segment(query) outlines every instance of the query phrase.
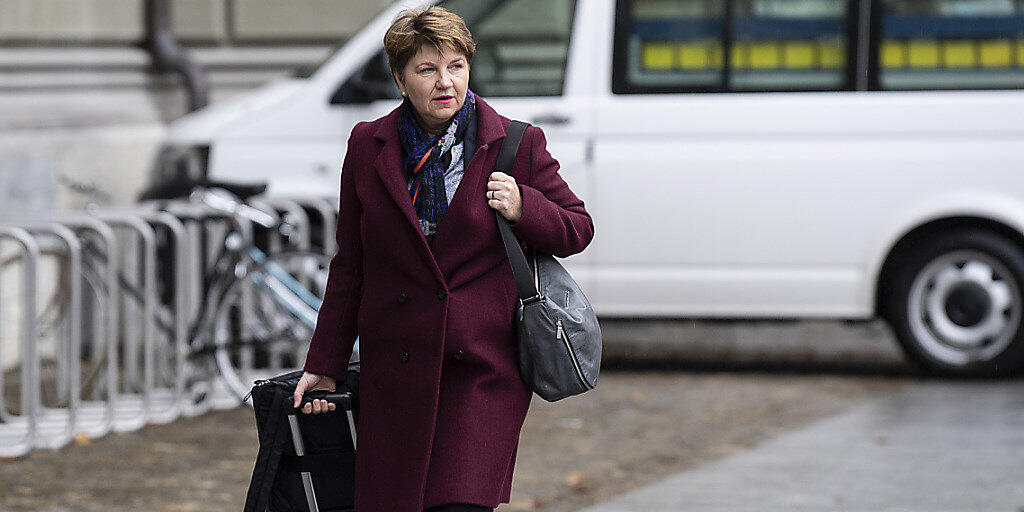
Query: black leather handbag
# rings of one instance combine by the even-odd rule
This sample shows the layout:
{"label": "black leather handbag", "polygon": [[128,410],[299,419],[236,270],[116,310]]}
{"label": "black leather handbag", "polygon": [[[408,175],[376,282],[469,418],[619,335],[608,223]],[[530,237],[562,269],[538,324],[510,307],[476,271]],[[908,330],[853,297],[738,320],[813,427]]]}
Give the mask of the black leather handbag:
{"label": "black leather handbag", "polygon": [[[532,265],[529,264],[506,219],[495,209],[498,225],[513,273],[519,296],[516,311],[519,364],[520,374],[524,382],[540,396],[550,402],[585,392],[596,387],[600,365],[602,346],[601,330],[594,310],[579,286],[554,256],[530,248]],[[509,173],[528,123],[513,120],[507,128],[496,161],[495,170]]]}

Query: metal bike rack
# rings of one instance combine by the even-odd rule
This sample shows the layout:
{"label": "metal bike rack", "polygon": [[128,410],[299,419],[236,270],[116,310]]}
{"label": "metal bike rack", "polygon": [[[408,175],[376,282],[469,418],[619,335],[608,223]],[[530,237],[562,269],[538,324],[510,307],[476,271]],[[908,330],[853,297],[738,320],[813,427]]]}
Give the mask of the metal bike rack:
{"label": "metal bike rack", "polygon": [[303,207],[297,202],[293,200],[279,197],[269,196],[261,196],[256,199],[279,212],[284,212],[284,218],[292,217],[288,220],[297,230],[295,237],[298,240],[293,244],[296,249],[306,251],[310,250],[311,244],[311,227],[308,215]]}
{"label": "metal bike rack", "polygon": [[[237,407],[242,403],[240,399],[228,386],[224,379],[219,376],[213,383],[211,402],[214,409],[228,409]],[[241,336],[252,334],[251,327],[254,323],[255,313],[255,295],[251,287],[244,287],[241,292],[239,308],[241,312]],[[255,243],[256,226],[250,221],[238,216],[233,216],[235,224],[246,243]],[[255,358],[253,350],[249,347],[242,349],[240,357],[240,367],[251,367]],[[273,217],[274,222],[280,222],[281,218],[275,209],[268,204],[250,200],[251,205],[262,210]],[[270,245],[280,247],[281,242],[280,237],[271,232],[268,237]],[[207,314],[214,315],[219,304],[209,302]],[[222,326],[214,326],[215,330]]]}
{"label": "metal bike rack", "polygon": [[212,221],[231,223],[235,220],[228,214],[202,205],[182,200],[175,201],[155,200],[141,202],[138,206],[141,210],[162,211],[168,213],[183,223],[188,240],[189,251],[187,265],[189,279],[187,292],[188,304],[188,313],[186,317],[186,323],[190,323],[198,318],[201,313],[199,309],[202,303],[203,281],[205,275],[210,269],[210,256],[202,254],[204,247],[211,244],[213,236],[204,231],[205,225]]}
{"label": "metal bike rack", "polygon": [[[308,214],[298,202],[275,198],[258,198],[247,203],[266,212],[274,222],[279,222],[281,213],[287,214],[296,228],[294,245],[301,249],[308,250],[310,243]],[[238,306],[242,316],[240,336],[246,338],[255,333],[252,329],[254,316],[251,311],[253,306],[277,307],[277,304],[254,303],[254,295],[250,286],[244,286],[239,296],[228,300],[239,300]],[[240,400],[223,379],[218,379],[213,382],[211,404],[215,408],[233,408],[240,405]],[[255,353],[252,347],[240,347],[236,353],[238,370],[248,374],[254,370]],[[267,366],[261,365],[260,370],[282,368],[284,354],[293,355],[288,347],[274,347],[270,354],[270,360]],[[253,233],[257,227],[243,216],[234,216],[238,231],[244,233]],[[226,307],[221,301],[207,301],[206,315],[212,318],[217,311],[216,307]],[[270,251],[273,252],[284,245],[276,233],[271,232],[269,239]],[[218,241],[211,243],[211,248],[222,244],[222,238],[218,236]],[[223,325],[211,326],[217,332],[222,332]],[[245,235],[246,243],[252,243],[253,238]],[[177,206],[179,210],[188,206]],[[217,255],[211,251],[210,256]]]}
{"label": "metal bike rack", "polygon": [[[303,208],[316,213],[319,217],[321,224],[322,245],[314,249],[312,242],[312,221],[310,221],[310,243],[306,249],[315,250],[327,256],[333,256],[337,251],[336,229],[337,225],[337,210],[330,200],[323,197],[302,197],[292,196],[280,198],[295,203]],[[313,283],[312,279],[307,279],[302,281],[307,287],[312,287]],[[300,352],[308,347],[296,347]]]}
{"label": "metal bike rack", "polygon": [[[231,214],[199,202],[153,200],[126,207],[28,215],[0,220],[0,239],[17,243],[21,257],[21,344],[20,407],[9,411],[3,400],[4,381],[0,373],[0,456],[19,456],[35,448],[60,448],[79,435],[97,438],[111,431],[127,432],[151,423],[168,423],[182,416],[193,416],[215,409],[235,408],[243,403],[227,383],[213,359],[192,360],[192,325],[210,320],[225,299],[239,315],[242,340],[257,335],[257,307],[281,305],[264,303],[251,279],[233,296],[204,298],[205,282],[232,232],[238,234],[246,245],[254,243],[259,225],[247,215]],[[269,230],[267,254],[293,249],[331,255],[336,249],[337,208],[327,198],[265,196],[247,199],[248,204],[267,213],[277,223],[284,217],[295,230],[289,234]],[[47,327],[55,317],[53,356],[55,373],[51,373],[49,365],[51,335],[45,334],[41,345],[37,302],[42,291],[39,278],[52,275],[40,265],[43,252],[57,256],[60,268],[56,293],[61,307],[45,314]],[[251,377],[285,368],[283,354],[293,355],[292,346],[272,346],[256,368],[256,357],[265,353],[247,344],[232,350],[232,366]],[[173,266],[160,288],[157,275],[160,244],[173,244],[169,259]],[[323,243],[313,243],[313,223],[318,221]],[[301,349],[293,353],[301,364]],[[262,314],[279,314],[270,308]]]}
{"label": "metal bike rack", "polygon": [[55,223],[47,227],[38,228],[39,232],[50,233],[66,246],[68,273],[70,280],[69,286],[68,311],[64,320],[65,330],[64,342],[58,344],[55,356],[57,363],[57,401],[66,403],[68,407],[62,407],[58,404],[54,407],[49,407],[44,404],[40,407],[39,441],[35,445],[56,449],[67,443],[74,437],[78,411],[80,406],[80,351],[82,340],[81,332],[82,326],[82,282],[80,278],[82,270],[81,246],[76,234],[65,226]]}
{"label": "metal bike rack", "polygon": [[[145,317],[137,297],[133,300],[125,293],[118,293],[117,298],[121,312],[121,332],[119,338],[119,346],[124,346],[124,352],[120,361],[124,389],[136,389],[140,388],[139,355],[139,341],[143,336],[141,324]],[[119,239],[122,251],[121,266],[121,280],[137,280],[132,283],[138,289],[143,287],[138,281],[141,272],[140,263],[136,256],[140,254],[140,244],[137,236],[124,236]],[[132,230],[124,226],[109,222],[117,234],[121,230]],[[110,215],[110,210],[104,210],[106,214]]]}
{"label": "metal bike rack", "polygon": [[227,222],[231,221],[224,213],[186,201],[145,201],[138,204],[141,209],[151,209],[155,212],[159,210],[173,217],[183,224],[188,248],[180,266],[185,274],[184,288],[181,295],[185,298],[185,307],[177,312],[176,319],[184,324],[185,346],[180,377],[183,386],[179,401],[179,413],[187,417],[197,416],[210,410],[210,401],[206,399],[194,399],[196,395],[203,393],[204,389],[212,386],[209,381],[192,382],[189,377],[193,368],[184,358],[189,351],[188,327],[202,315],[200,308],[203,302],[203,280],[207,270],[206,259],[202,253],[204,234],[204,223],[215,220]]}
{"label": "metal bike rack", "polygon": [[337,209],[328,199],[320,197],[300,197],[288,196],[283,198],[294,202],[318,214],[322,222],[321,229],[322,231],[323,243],[320,249],[324,255],[333,255],[337,250],[336,230],[337,216]]}
{"label": "metal bike rack", "polygon": [[[255,206],[259,205],[270,208],[275,212],[287,219],[296,229],[295,237],[296,241],[292,246],[297,251],[308,251],[310,247],[310,230],[309,217],[304,209],[298,202],[283,198],[268,196],[259,196],[248,201]],[[283,361],[284,351],[274,350],[270,356],[270,368],[284,368]],[[280,245],[271,245],[271,252],[280,252],[285,244],[285,239],[282,233],[271,233],[271,240],[280,240]],[[310,280],[303,280],[308,287]]]}
{"label": "metal bike rack", "polygon": [[[204,224],[212,220],[218,220],[234,226],[247,244],[253,241],[253,227],[249,221],[199,203],[183,201],[148,201],[142,204],[147,207],[163,209],[171,215],[186,221],[186,229],[192,245],[190,266],[196,270],[189,273],[194,277],[190,281],[190,295],[192,308],[188,317],[187,325],[200,320],[202,316],[212,314],[216,304],[207,302],[207,311],[198,310],[204,301],[201,295],[203,291],[203,277],[212,266],[218,254],[218,248],[223,246],[224,236],[230,229],[220,230],[219,232],[203,231]],[[225,409],[234,408],[240,405],[240,400],[228,391],[219,375],[210,374],[207,380],[195,383],[193,387],[186,389],[185,398],[182,402],[182,415],[193,416],[204,413],[211,409]],[[243,317],[247,322],[251,315],[251,291],[243,290],[242,305]],[[204,257],[201,250],[204,237],[208,248]],[[205,393],[205,397],[199,400],[194,400],[190,397]]]}
{"label": "metal bike rack", "polygon": [[[157,387],[152,390],[154,404],[150,420],[157,423],[167,423],[177,418],[181,413],[185,395],[185,356],[188,350],[188,336],[186,319],[188,278],[186,263],[189,253],[188,236],[183,223],[177,217],[165,212],[145,212],[141,213],[148,222],[163,225],[174,239],[175,254],[174,261],[175,278],[174,289],[174,338],[172,347],[174,358],[173,375],[173,387]],[[162,363],[168,361],[166,352],[160,354]]]}
{"label": "metal bike rack", "polygon": [[[221,212],[185,201],[164,202],[142,203],[146,206],[163,209],[169,214],[183,221],[189,245],[189,249],[186,259],[187,265],[182,266],[188,268],[185,295],[189,299],[186,313],[182,319],[187,326],[200,319],[204,312],[200,309],[204,301],[203,296],[204,278],[209,269],[207,257],[203,254],[204,240],[209,238],[204,228],[210,221],[231,222],[230,217]],[[212,388],[212,378],[204,381],[185,381],[180,407],[182,415],[189,417],[205,413],[211,409],[208,389]],[[182,378],[188,378],[193,367],[186,363]],[[190,340],[186,338],[186,353],[188,353]],[[194,399],[205,392],[206,398]]]}
{"label": "metal bike rack", "polygon": [[[212,381],[208,396],[210,407],[217,409],[228,409],[238,407],[242,403],[240,399],[219,376]],[[254,323],[254,295],[251,288],[247,287],[242,290],[239,304],[242,317],[241,327],[243,336],[251,334],[250,328]],[[245,243],[254,243],[255,237],[255,227],[252,222],[242,217],[229,215],[201,204],[191,203],[185,203],[184,207],[190,206],[214,211],[221,215],[226,215],[234,222],[234,226],[242,236]],[[224,230],[219,234],[214,234],[210,242],[209,261],[208,266],[213,264],[219,253],[215,249],[223,246],[224,238],[230,230]],[[257,200],[249,200],[249,204],[269,214],[275,223],[281,220],[277,210],[268,203]],[[251,348],[245,348],[241,350],[240,367],[245,368],[251,368],[254,360],[254,355]],[[204,313],[211,317],[215,314],[218,304],[214,302],[207,302],[207,309]],[[281,247],[281,239],[271,232],[269,239],[271,247]],[[296,204],[291,207],[300,209]]]}
{"label": "metal bike rack", "polygon": [[[150,406],[147,422],[160,424],[171,422],[182,414],[185,397],[185,356],[188,351],[187,333],[188,303],[188,265],[191,248],[188,234],[184,225],[177,217],[169,213],[138,208],[126,209],[103,209],[105,214],[139,218],[150,224],[164,227],[174,240],[174,280],[173,287],[174,303],[173,312],[167,311],[163,314],[154,314],[147,317],[154,322],[157,315],[173,327],[173,334],[166,338],[155,332],[160,342],[153,345],[153,379],[145,384],[150,398]],[[153,311],[162,308],[162,304],[155,302]],[[174,360],[173,368],[167,365],[172,356]]]}
{"label": "metal bike rack", "polygon": [[[106,357],[104,385],[105,397],[101,400],[96,398],[97,390],[93,390],[93,400],[80,399],[77,408],[74,430],[92,437],[98,437],[104,435],[113,429],[116,416],[116,348],[115,339],[119,320],[117,306],[111,295],[117,288],[117,269],[116,238],[113,231],[107,224],[82,213],[63,213],[19,218],[6,219],[11,224],[34,226],[50,225],[57,223],[89,232],[101,240],[108,253],[107,263],[102,270],[102,279],[105,290],[90,287],[96,306],[95,311],[100,321],[92,323],[92,359],[95,364],[100,357]],[[80,241],[82,235],[78,233]]]}
{"label": "metal bike rack", "polygon": [[[173,214],[182,217],[216,217],[230,221],[245,243],[253,243],[255,227],[250,221],[239,216],[234,216],[199,203],[189,202],[173,202],[160,205]],[[208,386],[206,398],[196,409],[204,412],[210,408],[219,409],[235,408],[241,404],[239,397],[232,393],[218,373],[209,381],[205,382]],[[249,334],[248,330],[253,323],[253,295],[251,289],[246,288],[241,291],[240,308],[242,315],[242,334]],[[224,229],[217,232],[208,232],[207,267],[211,267],[224,244],[225,237],[231,229]],[[197,313],[196,319],[201,315],[214,315],[218,303],[207,300],[207,311]],[[251,365],[253,355],[251,349],[243,349],[241,365]],[[268,212],[275,221],[279,220],[276,211],[270,208]],[[200,299],[196,304],[203,303]]]}
{"label": "metal bike rack", "polygon": [[16,457],[26,453],[32,449],[38,429],[38,369],[31,363],[37,359],[33,356],[36,350],[36,285],[39,248],[32,236],[26,230],[19,228],[0,228],[0,238],[13,240],[20,245],[23,258],[21,278],[21,299],[22,313],[20,333],[22,366],[21,370],[20,415],[10,414],[4,401],[4,389],[2,372],[0,372],[0,450],[0,455],[7,457]]}
{"label": "metal bike rack", "polygon": [[[104,210],[96,210],[90,214],[112,226],[121,226],[137,233],[141,240],[144,269],[141,276],[142,304],[142,375],[141,392],[129,392],[127,388],[134,383],[132,377],[136,374],[127,370],[136,362],[133,357],[138,347],[138,338],[132,330],[128,330],[124,340],[126,351],[124,365],[126,381],[124,394],[118,391],[116,403],[117,411],[115,418],[114,429],[119,432],[136,430],[147,424],[152,404],[152,389],[154,385],[154,339],[156,332],[154,316],[156,300],[156,236],[152,227],[137,215]],[[134,270],[134,264],[126,257],[122,266],[126,270]],[[124,327],[134,325],[129,318],[124,318]],[[108,257],[114,252],[108,249]],[[110,340],[117,340],[116,335]]]}
{"label": "metal bike rack", "polygon": [[42,379],[39,373],[41,355],[37,348],[30,354],[23,354],[23,366],[26,356],[34,358],[27,363],[33,366],[37,380],[32,384],[34,397],[33,407],[37,416],[37,429],[33,445],[37,447],[56,449],[66,444],[73,438],[78,421],[77,414],[80,407],[80,362],[82,293],[81,284],[82,264],[81,247],[77,235],[70,229],[60,224],[40,222],[11,226],[24,229],[34,236],[48,235],[60,241],[67,249],[69,273],[69,308],[64,322],[66,335],[58,343],[56,352],[58,400],[64,399],[68,407],[48,407],[42,403],[41,396]]}

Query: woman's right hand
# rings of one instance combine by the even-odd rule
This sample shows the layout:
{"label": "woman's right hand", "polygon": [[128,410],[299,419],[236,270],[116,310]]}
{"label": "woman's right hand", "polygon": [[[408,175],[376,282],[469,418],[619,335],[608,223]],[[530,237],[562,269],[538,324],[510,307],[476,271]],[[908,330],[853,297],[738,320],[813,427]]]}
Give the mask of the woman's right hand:
{"label": "woman's right hand", "polygon": [[[336,380],[332,377],[324,375],[320,375],[307,372],[303,372],[297,385],[293,397],[293,408],[298,407],[302,400],[303,395],[305,391],[326,390],[333,393],[336,389]],[[306,414],[332,411],[336,409],[336,404],[320,399],[315,399],[303,407],[302,412]]]}

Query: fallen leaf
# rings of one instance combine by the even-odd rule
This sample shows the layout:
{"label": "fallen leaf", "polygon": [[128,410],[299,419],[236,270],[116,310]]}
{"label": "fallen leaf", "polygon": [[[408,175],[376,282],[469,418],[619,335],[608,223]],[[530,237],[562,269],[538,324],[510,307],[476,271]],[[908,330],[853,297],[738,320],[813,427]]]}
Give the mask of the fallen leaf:
{"label": "fallen leaf", "polygon": [[184,512],[194,512],[202,509],[201,504],[196,502],[186,502],[182,503],[171,503],[167,505],[170,510]]}
{"label": "fallen leaf", "polygon": [[534,500],[512,500],[503,508],[507,508],[511,510],[533,510],[536,508]]}
{"label": "fallen leaf", "polygon": [[582,484],[585,478],[584,473],[575,472],[577,473],[572,473],[566,476],[565,480],[567,484],[574,487],[578,486]]}

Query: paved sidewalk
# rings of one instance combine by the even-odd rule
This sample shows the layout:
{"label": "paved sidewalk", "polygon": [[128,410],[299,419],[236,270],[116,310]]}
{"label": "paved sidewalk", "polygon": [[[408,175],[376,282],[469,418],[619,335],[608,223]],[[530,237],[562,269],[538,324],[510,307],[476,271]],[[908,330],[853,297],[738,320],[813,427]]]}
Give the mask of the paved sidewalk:
{"label": "paved sidewalk", "polygon": [[894,512],[899,511],[964,512],[1024,510],[1024,380],[997,382],[964,382],[926,381],[897,396],[862,406],[765,442],[752,450],[685,472],[648,487],[628,493],[582,512],[683,511],[821,511]]}

